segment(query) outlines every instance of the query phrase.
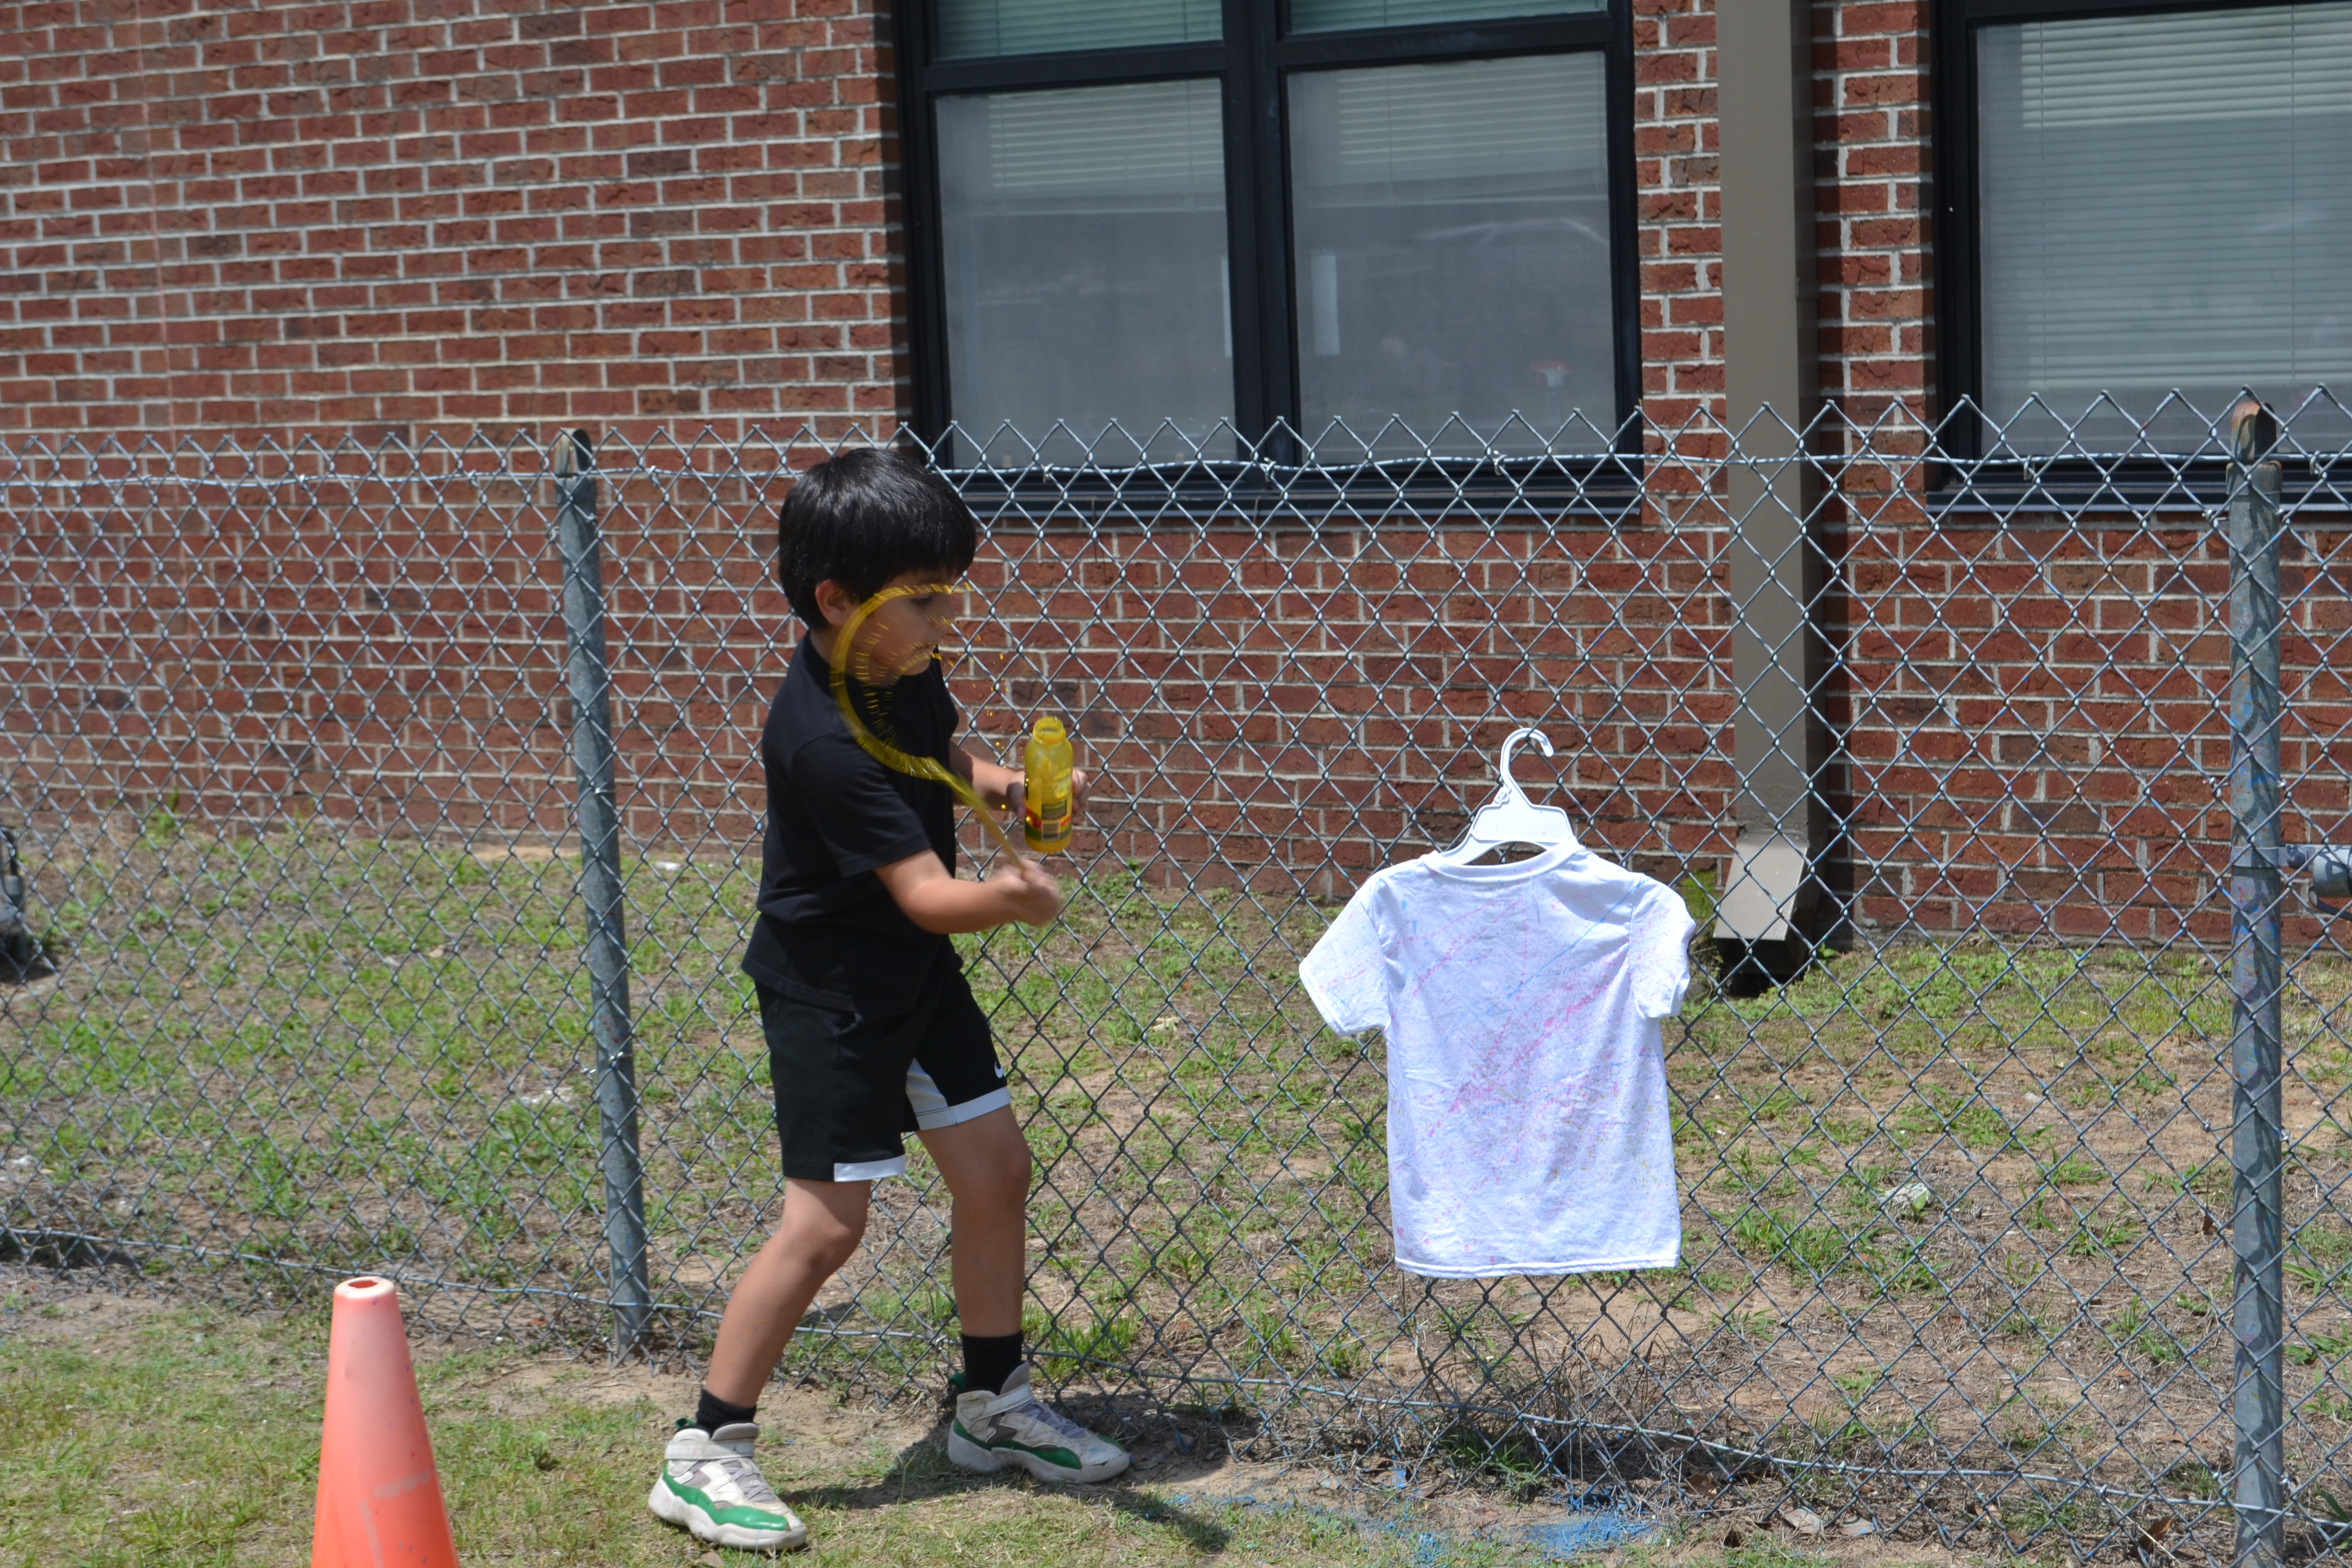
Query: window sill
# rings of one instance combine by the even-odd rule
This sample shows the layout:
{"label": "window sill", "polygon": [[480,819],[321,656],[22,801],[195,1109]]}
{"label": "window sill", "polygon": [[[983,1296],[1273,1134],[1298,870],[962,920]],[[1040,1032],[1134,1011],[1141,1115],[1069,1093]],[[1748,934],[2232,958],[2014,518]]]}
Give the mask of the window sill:
{"label": "window sill", "polygon": [[[2231,484],[2228,464],[2218,458],[2119,458],[2101,459],[1942,461],[1937,465],[1923,499],[1935,521],[1961,518],[2029,521],[2059,513],[2066,520],[2113,510],[2140,516],[2174,514],[2184,523],[2209,516],[2227,506]],[[2352,488],[2331,460],[2297,458],[2283,458],[2283,509],[2308,520],[2352,513]]]}
{"label": "window sill", "polygon": [[1262,463],[1202,463],[1115,469],[1041,467],[1017,470],[964,468],[940,470],[984,520],[996,508],[1041,516],[1039,521],[1211,524],[1221,520],[1305,528],[1377,525],[1383,514],[1486,521],[1575,519],[1596,521],[1630,521],[1643,505],[1643,460],[1616,455],[1504,466],[1431,458],[1338,467],[1288,467]]}

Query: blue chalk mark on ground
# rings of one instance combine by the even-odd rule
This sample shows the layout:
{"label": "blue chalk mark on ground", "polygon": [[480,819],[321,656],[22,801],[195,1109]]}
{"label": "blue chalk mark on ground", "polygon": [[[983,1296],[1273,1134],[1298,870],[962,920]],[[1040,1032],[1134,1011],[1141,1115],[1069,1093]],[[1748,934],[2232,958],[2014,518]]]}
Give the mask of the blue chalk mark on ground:
{"label": "blue chalk mark on ground", "polygon": [[[1415,1568],[1444,1568],[1455,1547],[1500,1535],[1516,1536],[1540,1550],[1549,1561],[1564,1562],[1647,1536],[1655,1529],[1655,1521],[1612,1506],[1574,1509],[1569,1518],[1536,1525],[1505,1527],[1490,1533],[1477,1532],[1465,1536],[1414,1529],[1412,1525],[1373,1519],[1362,1513],[1304,1507],[1293,1502],[1269,1503],[1249,1493],[1196,1500],[1185,1492],[1162,1494],[1159,1501],[1179,1509],[1197,1500],[1212,1506],[1304,1513],[1347,1521],[1380,1531],[1412,1535]],[[1152,1518],[1154,1510],[1147,1504],[1145,1515]]]}
{"label": "blue chalk mark on ground", "polygon": [[1593,1510],[1566,1521],[1530,1527],[1527,1532],[1529,1540],[1555,1560],[1563,1560],[1639,1539],[1651,1532],[1652,1523],[1615,1510]]}
{"label": "blue chalk mark on ground", "polygon": [[[1580,1514],[1569,1520],[1494,1531],[1494,1535],[1516,1535],[1540,1550],[1549,1561],[1565,1562],[1650,1534],[1652,1523],[1613,1509]],[[1413,1561],[1417,1568],[1437,1568],[1453,1560],[1452,1548],[1465,1543],[1465,1538],[1423,1531],[1415,1535]],[[1484,1535],[1468,1539],[1492,1539]]]}

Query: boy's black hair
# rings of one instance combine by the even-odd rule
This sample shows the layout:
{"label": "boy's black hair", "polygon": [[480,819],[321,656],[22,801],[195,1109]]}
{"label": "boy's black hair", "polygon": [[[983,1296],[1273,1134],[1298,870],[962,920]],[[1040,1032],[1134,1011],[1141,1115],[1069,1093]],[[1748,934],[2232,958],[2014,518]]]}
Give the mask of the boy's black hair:
{"label": "boy's black hair", "polygon": [[856,447],[840,453],[802,473],[779,510],[777,575],[795,613],[813,628],[825,625],[814,594],[819,583],[835,579],[861,601],[903,573],[937,570],[944,580],[961,576],[978,551],[979,525],[971,510],[943,479],[918,462],[886,448]]}

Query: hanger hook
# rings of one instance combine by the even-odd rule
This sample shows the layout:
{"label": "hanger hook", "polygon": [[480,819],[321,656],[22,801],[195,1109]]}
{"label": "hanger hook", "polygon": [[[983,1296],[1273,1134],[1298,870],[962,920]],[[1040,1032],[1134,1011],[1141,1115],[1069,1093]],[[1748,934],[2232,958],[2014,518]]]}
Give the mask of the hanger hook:
{"label": "hanger hook", "polygon": [[1542,730],[1531,727],[1523,727],[1514,731],[1506,738],[1501,746],[1498,767],[1502,787],[1520,794],[1520,788],[1513,775],[1511,764],[1514,750],[1523,742],[1531,741],[1545,757],[1555,755],[1553,745]]}

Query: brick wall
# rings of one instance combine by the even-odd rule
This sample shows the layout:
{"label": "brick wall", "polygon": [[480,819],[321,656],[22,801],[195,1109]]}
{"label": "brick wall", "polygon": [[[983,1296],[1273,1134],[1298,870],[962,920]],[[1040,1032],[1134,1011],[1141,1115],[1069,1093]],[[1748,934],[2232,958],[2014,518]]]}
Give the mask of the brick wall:
{"label": "brick wall", "polygon": [[[1932,374],[1927,8],[1923,0],[1816,0],[1814,14],[1815,163],[1822,395],[1864,422],[1895,401],[1926,412]],[[1635,0],[1636,85],[1633,119],[1639,199],[1645,412],[1661,426],[1676,426],[1698,411],[1722,413],[1721,244],[1716,112],[1715,0]]]}
{"label": "brick wall", "polygon": [[1815,5],[1816,164],[1822,395],[1857,421],[1870,421],[1894,402],[1929,413],[1932,370],[1932,217],[1927,0]]}
{"label": "brick wall", "polygon": [[1643,384],[1645,416],[1661,426],[1675,427],[1701,410],[1719,415],[1723,408],[1720,211],[1715,94],[1713,0],[1635,0],[1633,23],[1636,57],[1633,117],[1642,296]]}
{"label": "brick wall", "polygon": [[[628,433],[892,426],[902,407],[887,80],[871,0],[781,0],[597,8],[456,0],[216,9],[64,0],[0,5],[0,443],[42,432],[541,432],[561,422]],[[1408,506],[1307,539],[1226,532],[1171,555],[1192,526],[1000,538],[999,591],[1018,597],[1073,580],[1129,607],[1080,633],[1061,603],[968,696],[992,735],[1045,700],[1082,710],[1144,792],[1118,852],[1244,879],[1328,878],[1484,786],[1486,751],[1512,716],[1550,723],[1580,748],[1562,780],[1612,847],[1696,866],[1721,853],[1729,693],[1706,477],[1696,468],[1657,474],[1643,530],[1447,531]],[[560,830],[566,773],[551,569],[532,487],[377,468],[342,500],[165,473],[66,483],[38,463],[0,471],[11,515],[0,706],[18,808],[31,781],[87,781],[96,805],[181,799],[233,816],[282,796],[386,828]],[[1927,521],[1910,497],[1919,468],[1861,462],[1841,524],[1841,690],[1861,913],[1884,924],[2094,931],[2210,920],[2218,651],[2211,548],[2193,520],[2023,516],[1976,531]],[[757,509],[741,494],[659,504],[615,552],[638,575],[615,584],[635,830],[649,842],[689,820],[740,843],[757,807],[745,742],[779,659],[775,595],[761,587]],[[1823,391],[1856,419],[1927,399],[1933,353],[1926,172],[1925,5],[1822,0],[1815,10]],[[1722,392],[1712,0],[1635,0],[1640,234],[1646,410],[1664,428],[1717,410]],[[2321,812],[2341,779],[2316,748],[2303,757],[2305,799]],[[2340,605],[2315,598],[2297,611],[2318,628]]]}
{"label": "brick wall", "polygon": [[[1341,893],[1395,847],[1450,837],[1491,784],[1493,750],[1513,722],[1544,723],[1563,750],[1553,771],[1600,842],[1677,868],[1720,854],[1729,765],[1719,528],[1462,528],[1345,510],[1315,526],[1079,527],[1005,507],[992,515],[954,679],[973,734],[1005,756],[1036,711],[1066,714],[1106,783],[1098,825],[1080,848],[1138,863],[1154,881]],[[529,468],[471,468],[431,450],[418,460],[338,472],[321,462],[237,483],[181,481],[160,457],[128,481],[85,464],[46,489],[0,479],[0,496],[39,519],[0,547],[0,770],[12,810],[47,824],[156,811],[268,831],[314,819],[383,833],[560,838],[570,829],[569,701],[548,481]],[[604,482],[602,518],[624,818],[635,844],[744,854],[760,803],[757,732],[799,631],[768,574],[773,507],[790,479],[748,447],[745,466],[714,475],[638,471]]]}
{"label": "brick wall", "polygon": [[0,16],[0,430],[540,430],[560,422],[629,427],[887,416],[901,403],[885,170],[890,146],[870,0],[707,0],[597,6],[487,0],[341,0],[194,5],[192,0],[14,0]]}
{"label": "brick wall", "polygon": [[[464,0],[195,7],[189,0],[18,0],[0,16],[0,429],[505,430],[576,422],[625,430],[894,414],[903,409],[887,49],[877,43],[874,0],[710,0],[593,7]],[[1816,7],[1824,390],[1866,416],[1875,400],[1922,395],[1929,364],[1923,4],[1823,0]],[[1636,121],[1646,400],[1653,418],[1675,424],[1721,394],[1712,0],[1636,0]]]}

